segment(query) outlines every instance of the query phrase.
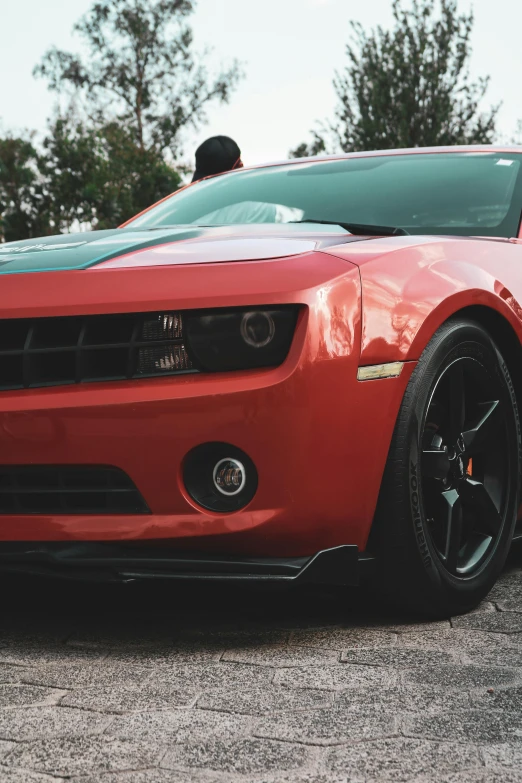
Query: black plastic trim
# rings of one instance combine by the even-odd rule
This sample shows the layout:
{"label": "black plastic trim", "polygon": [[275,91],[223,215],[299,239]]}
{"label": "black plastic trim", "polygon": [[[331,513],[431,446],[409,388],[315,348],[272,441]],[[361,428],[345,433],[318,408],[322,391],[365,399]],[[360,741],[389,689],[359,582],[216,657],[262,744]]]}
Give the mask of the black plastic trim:
{"label": "black plastic trim", "polygon": [[[187,353],[183,322],[184,314],[177,311],[122,313],[100,315],[43,317],[23,319],[0,319],[0,391],[57,386],[105,381],[138,380],[151,377],[162,377],[197,372]],[[145,357],[140,368],[141,352],[154,352],[161,351],[161,357],[172,363],[166,367],[149,357],[149,368]]]}
{"label": "black plastic trim", "polygon": [[0,465],[0,516],[9,515],[43,515],[47,514],[66,515],[149,514],[150,510],[143,497],[130,477],[122,470],[113,466],[85,464],[81,465],[27,464],[25,465]]}
{"label": "black plastic trim", "polygon": [[346,586],[358,586],[361,574],[361,565],[366,565],[371,558],[359,555],[357,545],[345,545],[321,551],[310,557],[260,558],[198,554],[188,554],[159,546],[138,547],[115,543],[74,542],[70,543],[47,543],[5,542],[0,545],[0,572],[61,577],[83,580],[123,582],[150,579],[168,579],[216,582],[234,582],[292,584],[316,584]]}

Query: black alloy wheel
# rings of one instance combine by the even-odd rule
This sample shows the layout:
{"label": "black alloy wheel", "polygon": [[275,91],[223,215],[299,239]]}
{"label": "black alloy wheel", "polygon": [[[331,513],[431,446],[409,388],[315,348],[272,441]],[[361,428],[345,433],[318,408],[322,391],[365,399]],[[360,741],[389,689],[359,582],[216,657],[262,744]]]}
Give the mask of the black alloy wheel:
{"label": "black alloy wheel", "polygon": [[472,574],[484,561],[495,546],[502,529],[502,513],[508,491],[506,456],[509,452],[508,416],[499,383],[478,360],[464,357],[457,359],[443,371],[436,383],[428,409],[422,440],[421,474],[425,510],[433,544],[446,569],[453,575]]}
{"label": "black alloy wheel", "polygon": [[381,557],[385,587],[398,601],[432,615],[456,614],[469,610],[487,594],[501,571],[510,546],[518,508],[520,464],[520,426],[514,389],[504,360],[487,332],[478,323],[455,319],[444,324],[433,337],[420,358],[408,386],[397,421],[383,481],[376,520],[370,541]]}

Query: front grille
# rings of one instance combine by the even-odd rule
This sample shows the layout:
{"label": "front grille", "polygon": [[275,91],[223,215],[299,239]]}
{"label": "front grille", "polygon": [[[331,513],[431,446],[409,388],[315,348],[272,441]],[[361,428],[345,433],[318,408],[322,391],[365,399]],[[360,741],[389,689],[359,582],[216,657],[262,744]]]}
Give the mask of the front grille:
{"label": "front grille", "polygon": [[145,501],[132,481],[125,472],[115,467],[82,465],[70,466],[0,466],[0,514],[145,514],[150,513]]}
{"label": "front grille", "polygon": [[2,320],[0,324],[0,390],[18,389],[101,381],[111,381],[169,375],[195,371],[184,344],[182,313],[176,312],[147,313]]}

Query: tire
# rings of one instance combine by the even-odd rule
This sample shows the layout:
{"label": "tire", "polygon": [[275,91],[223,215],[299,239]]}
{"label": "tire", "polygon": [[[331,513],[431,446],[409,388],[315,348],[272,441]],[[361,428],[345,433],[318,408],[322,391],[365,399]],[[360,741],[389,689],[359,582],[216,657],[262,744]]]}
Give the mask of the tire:
{"label": "tire", "polygon": [[515,393],[507,366],[489,334],[480,324],[460,317],[445,323],[435,334],[423,352],[409,382],[398,416],[386,465],[368,549],[377,555],[379,593],[388,601],[432,617],[445,617],[469,611],[487,595],[501,572],[509,550],[517,517],[521,464],[520,424]]}

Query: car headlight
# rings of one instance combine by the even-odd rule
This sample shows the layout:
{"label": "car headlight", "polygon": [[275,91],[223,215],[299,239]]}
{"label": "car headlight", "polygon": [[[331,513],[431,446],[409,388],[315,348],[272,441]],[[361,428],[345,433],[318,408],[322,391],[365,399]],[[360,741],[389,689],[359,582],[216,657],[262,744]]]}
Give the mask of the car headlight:
{"label": "car headlight", "polygon": [[238,308],[186,313],[185,322],[187,345],[195,366],[207,371],[226,371],[279,365],[283,362],[289,351],[296,323],[298,307],[290,305],[275,307]]}

